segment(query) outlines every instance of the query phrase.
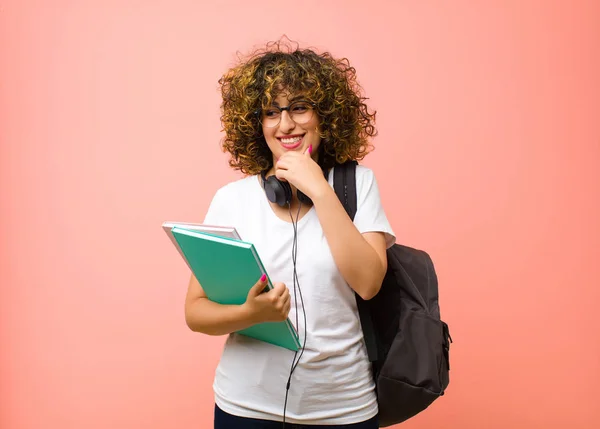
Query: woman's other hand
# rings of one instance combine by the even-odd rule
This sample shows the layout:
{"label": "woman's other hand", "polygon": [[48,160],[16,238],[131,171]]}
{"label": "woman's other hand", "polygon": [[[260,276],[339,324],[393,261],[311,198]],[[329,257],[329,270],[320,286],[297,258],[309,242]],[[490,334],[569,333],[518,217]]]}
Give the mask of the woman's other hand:
{"label": "woman's other hand", "polygon": [[267,284],[265,275],[249,290],[246,301],[243,305],[250,319],[253,323],[270,322],[276,322],[285,320],[289,314],[291,303],[291,299],[289,291],[284,283],[275,283],[273,289],[265,291]]}

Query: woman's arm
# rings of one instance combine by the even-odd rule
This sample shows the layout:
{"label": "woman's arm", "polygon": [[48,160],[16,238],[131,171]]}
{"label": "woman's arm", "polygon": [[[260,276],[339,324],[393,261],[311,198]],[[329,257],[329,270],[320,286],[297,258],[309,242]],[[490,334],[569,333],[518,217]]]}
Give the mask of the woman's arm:
{"label": "woman's arm", "polygon": [[290,295],[286,286],[282,283],[276,283],[271,291],[262,293],[266,285],[266,278],[261,278],[250,290],[244,305],[224,305],[209,300],[196,278],[192,275],[189,282],[185,303],[185,322],[192,331],[204,333],[210,335],[223,335],[244,329],[257,323],[269,321],[284,321],[290,311]]}
{"label": "woman's arm", "polygon": [[223,305],[209,300],[196,278],[192,275],[189,282],[188,289],[185,301],[185,317],[186,323],[191,330],[197,332],[201,332],[210,335],[222,335],[246,328],[252,325],[247,309],[239,305]]}
{"label": "woman's arm", "polygon": [[311,197],[334,259],[343,277],[353,290],[365,300],[372,299],[379,291],[387,269],[386,242],[384,234],[380,232],[370,232],[361,234],[347,214],[334,190],[326,182]]}
{"label": "woman's arm", "polygon": [[304,154],[291,151],[287,152],[279,158],[275,166],[275,173],[278,178],[289,182],[298,189],[302,190],[313,202],[334,259],[343,277],[353,290],[365,300],[372,299],[379,291],[387,269],[386,240],[383,232],[370,232],[361,234],[347,214],[335,192],[323,175],[321,168],[312,158],[312,146]]}

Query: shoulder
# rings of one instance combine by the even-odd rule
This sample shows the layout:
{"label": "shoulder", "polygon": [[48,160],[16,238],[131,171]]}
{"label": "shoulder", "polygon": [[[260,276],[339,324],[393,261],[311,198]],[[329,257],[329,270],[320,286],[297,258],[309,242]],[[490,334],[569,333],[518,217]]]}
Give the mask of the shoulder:
{"label": "shoulder", "polygon": [[357,192],[361,195],[366,196],[364,195],[373,191],[378,192],[378,186],[375,171],[371,168],[364,165],[358,164],[356,167],[356,182]]}
{"label": "shoulder", "polygon": [[[360,164],[356,164],[355,172],[355,176],[357,184],[366,181],[371,181],[375,180],[375,174],[374,170],[367,166]],[[333,167],[330,174],[333,179],[334,176],[334,172],[337,167]]]}
{"label": "shoulder", "polygon": [[240,208],[247,206],[248,200],[254,194],[257,180],[256,176],[246,176],[246,177],[229,182],[217,188],[210,202],[208,212],[206,223],[211,223],[219,222],[225,219],[229,220],[231,213],[235,213],[240,212]]}
{"label": "shoulder", "polygon": [[356,176],[357,180],[375,180],[375,174],[374,170],[369,167],[366,166],[361,164],[357,164],[356,167]]}
{"label": "shoulder", "polygon": [[[356,164],[355,173],[355,183],[358,200],[360,201],[364,199],[373,192],[378,193],[378,186],[376,176],[374,170],[367,166],[360,164]],[[335,187],[335,168],[339,167],[335,167],[330,171],[329,180],[331,185]]]}
{"label": "shoulder", "polygon": [[395,234],[387,217],[383,204],[382,199],[374,170],[368,167],[358,164],[356,169],[357,206],[358,208],[354,221],[361,233],[378,231],[385,234],[387,248],[394,244],[396,240]]}
{"label": "shoulder", "polygon": [[377,180],[375,171],[368,167],[360,164],[356,166],[356,180],[357,202],[358,205],[364,208],[372,208],[377,211],[382,210],[381,204],[382,205],[379,185]]}
{"label": "shoulder", "polygon": [[217,189],[215,193],[214,198],[224,201],[229,200],[236,200],[245,195],[253,188],[257,180],[257,176],[251,175],[253,176],[246,176],[242,178],[229,182],[221,186]]}

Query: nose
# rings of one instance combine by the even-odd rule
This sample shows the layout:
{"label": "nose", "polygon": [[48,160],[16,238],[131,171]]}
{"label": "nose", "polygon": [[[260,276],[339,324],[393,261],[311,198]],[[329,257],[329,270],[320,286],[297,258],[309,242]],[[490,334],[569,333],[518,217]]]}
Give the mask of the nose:
{"label": "nose", "polygon": [[292,129],[294,129],[296,125],[294,121],[292,119],[288,111],[282,111],[281,114],[279,127],[281,131],[285,133],[289,133]]}

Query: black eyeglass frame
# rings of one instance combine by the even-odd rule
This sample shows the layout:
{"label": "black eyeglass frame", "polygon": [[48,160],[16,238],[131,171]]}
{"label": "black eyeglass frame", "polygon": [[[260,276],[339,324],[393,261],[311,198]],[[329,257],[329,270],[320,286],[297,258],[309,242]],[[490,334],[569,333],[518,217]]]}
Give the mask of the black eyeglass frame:
{"label": "black eyeglass frame", "polygon": [[[291,117],[291,108],[294,104],[299,103],[305,103],[309,105],[313,108],[313,115],[317,108],[316,103],[306,100],[296,100],[291,103],[285,107],[273,106],[272,108],[279,110],[279,122],[272,126],[278,125],[281,120],[281,115],[283,111],[288,111],[288,113]],[[259,108],[254,113],[260,123],[262,124],[262,120],[261,115],[263,109]]]}

